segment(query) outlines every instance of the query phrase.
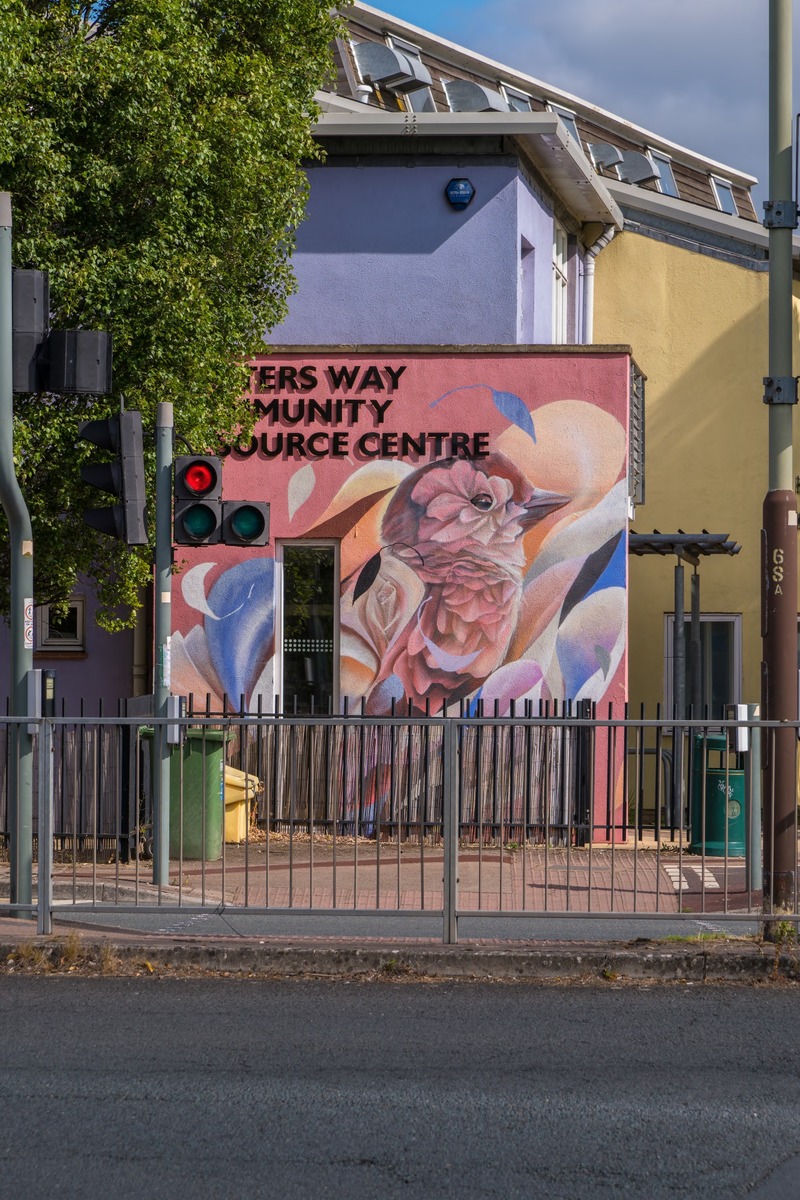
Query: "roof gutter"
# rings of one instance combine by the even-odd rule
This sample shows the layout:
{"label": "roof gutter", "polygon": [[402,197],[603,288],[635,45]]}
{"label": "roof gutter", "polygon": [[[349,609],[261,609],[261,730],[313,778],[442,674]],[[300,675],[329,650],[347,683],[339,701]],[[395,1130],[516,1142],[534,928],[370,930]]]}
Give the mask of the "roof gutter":
{"label": "roof gutter", "polygon": [[[414,135],[418,137],[467,137],[472,138],[503,137],[512,138],[570,212],[582,223],[596,222],[621,229],[623,225],[622,211],[602,179],[556,115],[548,112],[504,113],[491,112],[471,113],[387,113],[359,107],[360,111],[325,111],[320,114],[315,130],[318,139]],[[411,138],[403,136],[411,150]]]}

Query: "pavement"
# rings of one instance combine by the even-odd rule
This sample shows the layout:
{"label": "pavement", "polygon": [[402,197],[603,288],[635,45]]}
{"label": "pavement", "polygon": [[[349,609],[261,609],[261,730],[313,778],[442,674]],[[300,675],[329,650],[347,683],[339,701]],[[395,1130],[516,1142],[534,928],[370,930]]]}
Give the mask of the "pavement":
{"label": "pavement", "polygon": [[[54,934],[40,939],[30,918],[0,916],[0,964],[8,971],[77,969],[100,973],[196,973],[280,977],[565,980],[794,982],[800,979],[800,958],[789,939],[779,946],[759,940],[760,894],[746,892],[744,860],[699,858],[655,844],[570,848],[466,846],[459,853],[459,939],[457,945],[442,945],[442,847],[415,843],[381,845],[367,840],[274,838],[226,848],[222,861],[170,863],[169,887],[154,887],[151,862],[57,862],[54,868]],[[0,866],[0,897],[7,896],[8,868]],[[737,923],[725,922],[725,916],[747,918]]]}

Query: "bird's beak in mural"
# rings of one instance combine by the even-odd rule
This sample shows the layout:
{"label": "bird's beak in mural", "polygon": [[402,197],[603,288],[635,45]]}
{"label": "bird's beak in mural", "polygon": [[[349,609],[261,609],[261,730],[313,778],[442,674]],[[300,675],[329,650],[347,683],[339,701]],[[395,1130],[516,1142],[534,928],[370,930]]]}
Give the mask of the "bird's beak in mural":
{"label": "bird's beak in mural", "polygon": [[525,514],[520,520],[524,526],[531,526],[569,503],[572,497],[539,489],[534,489],[529,500],[524,504]]}

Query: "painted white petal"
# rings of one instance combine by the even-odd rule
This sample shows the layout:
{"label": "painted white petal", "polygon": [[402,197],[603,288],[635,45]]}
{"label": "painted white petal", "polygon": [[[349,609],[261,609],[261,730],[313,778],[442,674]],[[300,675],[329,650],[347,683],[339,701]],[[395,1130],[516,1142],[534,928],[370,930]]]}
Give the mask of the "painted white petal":
{"label": "painted white petal", "polygon": [[288,485],[288,505],[289,519],[292,520],[295,514],[311,495],[315,485],[315,473],[312,464],[306,464],[293,474]]}
{"label": "painted white petal", "polygon": [[208,573],[217,564],[212,562],[205,562],[189,569],[183,577],[181,583],[181,588],[184,600],[190,607],[207,616],[214,617],[215,615],[208,605],[205,588],[205,579]]}

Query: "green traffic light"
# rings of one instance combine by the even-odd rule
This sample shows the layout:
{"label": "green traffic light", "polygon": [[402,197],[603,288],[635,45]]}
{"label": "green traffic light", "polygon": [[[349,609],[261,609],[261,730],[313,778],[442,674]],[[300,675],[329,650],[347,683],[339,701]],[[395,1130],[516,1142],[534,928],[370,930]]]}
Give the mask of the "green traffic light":
{"label": "green traffic light", "polygon": [[213,533],[217,523],[217,516],[214,510],[207,505],[197,504],[184,510],[182,517],[183,530],[186,535],[195,540],[200,541]]}
{"label": "green traffic light", "polygon": [[265,531],[265,519],[263,513],[256,507],[245,505],[236,509],[230,520],[230,528],[234,535],[243,542],[248,542],[258,537]]}

